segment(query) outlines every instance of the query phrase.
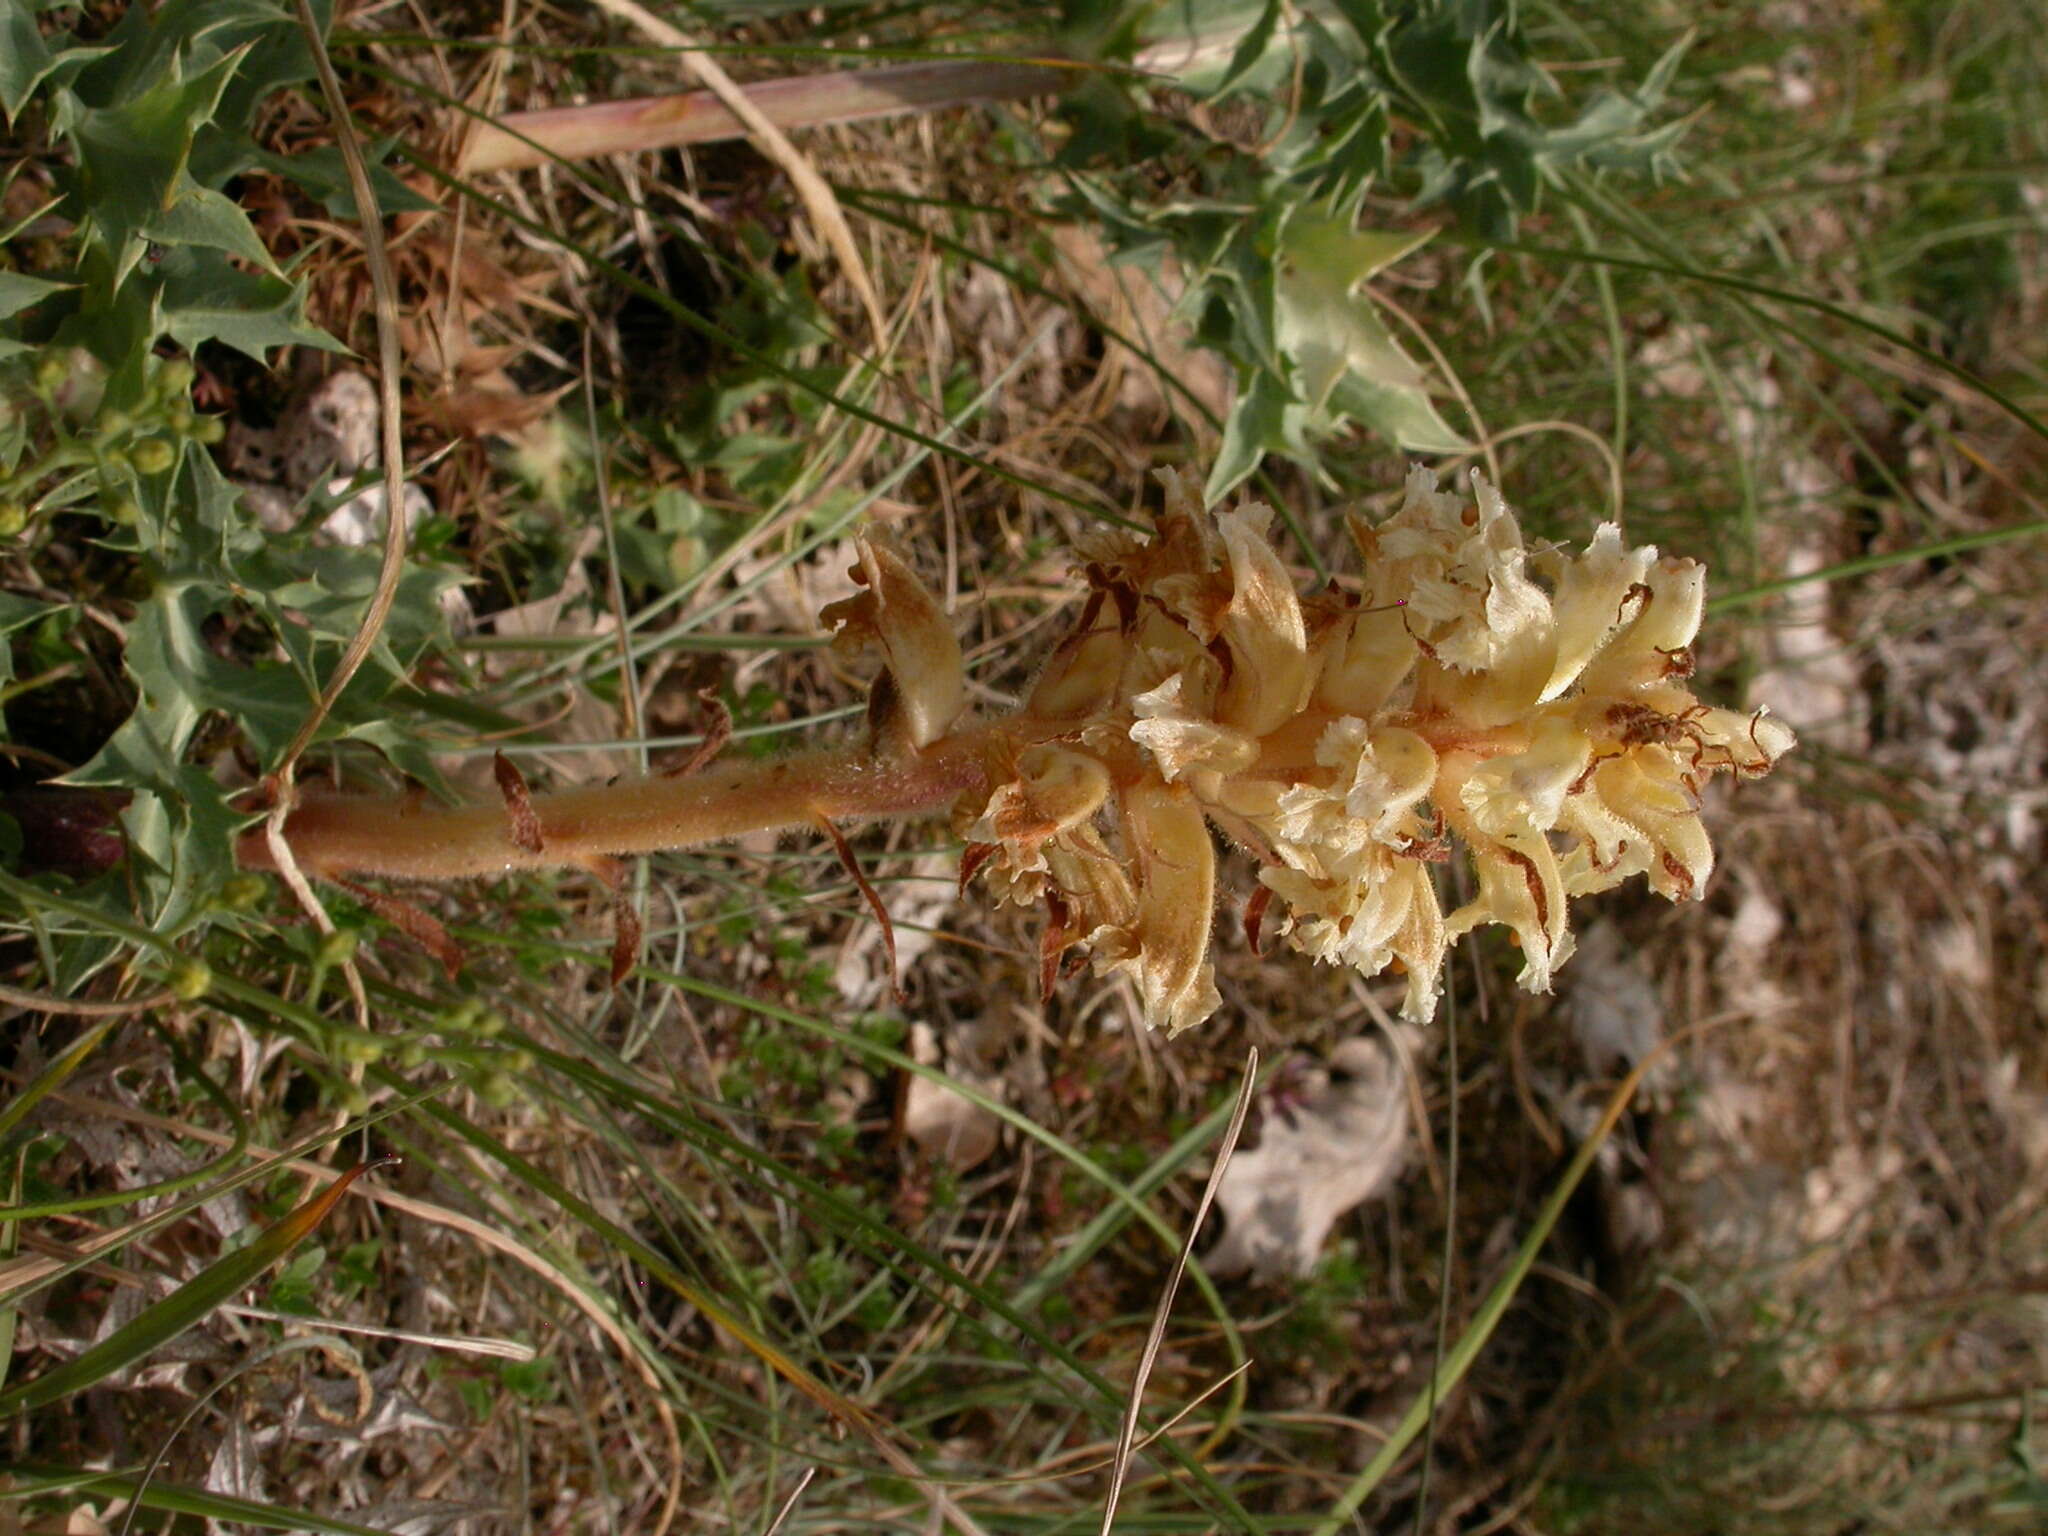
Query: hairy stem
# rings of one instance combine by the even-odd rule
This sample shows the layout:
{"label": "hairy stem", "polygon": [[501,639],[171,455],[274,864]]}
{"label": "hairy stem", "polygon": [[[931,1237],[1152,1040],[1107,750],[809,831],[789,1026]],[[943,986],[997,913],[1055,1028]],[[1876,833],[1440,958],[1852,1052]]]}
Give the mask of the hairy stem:
{"label": "hairy stem", "polygon": [[[286,822],[285,839],[300,867],[314,877],[378,876],[426,880],[460,879],[518,870],[587,865],[606,857],[687,848],[759,831],[814,826],[820,817],[835,823],[939,812],[970,788],[985,787],[984,761],[1010,741],[1031,739],[1033,723],[1011,716],[947,736],[921,751],[879,755],[864,744],[763,760],[726,762],[687,776],[642,778],[530,797],[540,836],[521,836],[508,803],[447,807],[393,797],[305,794]],[[263,871],[277,867],[260,833],[249,833],[237,845],[239,863]]]}

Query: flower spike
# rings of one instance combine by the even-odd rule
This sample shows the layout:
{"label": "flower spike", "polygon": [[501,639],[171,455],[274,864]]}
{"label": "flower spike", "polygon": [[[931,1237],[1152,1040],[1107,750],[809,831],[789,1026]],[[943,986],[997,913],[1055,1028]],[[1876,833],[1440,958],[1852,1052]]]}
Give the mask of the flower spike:
{"label": "flower spike", "polygon": [[[990,790],[967,795],[955,819],[994,851],[985,866],[1002,896],[1095,915],[1060,936],[1137,981],[1147,1023],[1177,1032],[1217,1006],[1208,950],[1215,827],[1259,858],[1261,886],[1286,909],[1283,932],[1298,951],[1374,975],[1397,965],[1408,976],[1404,1015],[1432,1017],[1448,945],[1489,922],[1511,928],[1523,952],[1522,986],[1544,992],[1573,949],[1567,901],[1640,874],[1669,899],[1699,895],[1713,862],[1699,803],[1713,773],[1765,774],[1793,743],[1780,722],[1701,705],[1686,688],[1705,593],[1702,567],[1624,545],[1618,526],[1603,523],[1584,552],[1528,548],[1511,508],[1476,472],[1469,501],[1416,468],[1400,509],[1382,523],[1350,519],[1366,567],[1359,600],[1334,591],[1298,598],[1267,535],[1272,513],[1257,502],[1210,514],[1179,475],[1163,474],[1167,507],[1150,539],[1102,534],[1081,552],[1091,595],[1017,722],[1024,732],[1060,723],[1058,796],[1044,760],[1018,754],[986,762]],[[1461,844],[1479,887],[1473,899],[1446,916],[1428,871]],[[1135,882],[1103,880],[1112,832]]]}
{"label": "flower spike", "polygon": [[[1522,951],[1521,985],[1542,992],[1573,951],[1568,902],[1639,876],[1670,900],[1699,897],[1714,865],[1700,806],[1709,779],[1761,777],[1795,744],[1778,720],[1701,703],[1689,688],[1706,584],[1701,565],[1626,546],[1618,525],[1601,524],[1584,551],[1530,546],[1501,493],[1475,473],[1462,496],[1417,467],[1391,517],[1347,520],[1365,566],[1357,587],[1298,595],[1269,536],[1273,513],[1255,500],[1212,513],[1190,477],[1162,471],[1166,504],[1149,536],[1107,531],[1080,540],[1076,574],[1088,590],[1074,623],[1012,714],[967,719],[963,653],[941,606],[888,535],[872,529],[857,540],[859,592],[821,614],[842,647],[881,653],[864,740],[792,758],[691,764],[689,773],[535,796],[501,757],[501,807],[431,808],[328,795],[303,798],[284,829],[297,864],[316,879],[364,874],[441,879],[559,865],[601,868],[606,857],[710,842],[756,829],[825,825],[860,880],[838,825],[947,811],[968,848],[961,881],[983,880],[998,902],[1044,907],[1040,978],[1048,989],[1073,959],[1132,980],[1146,1024],[1177,1033],[1219,1006],[1210,953],[1220,833],[1255,859],[1260,887],[1245,915],[1255,943],[1268,918],[1295,950],[1372,975],[1401,970],[1408,1019],[1433,1016],[1449,945],[1487,923],[1510,928]],[[1431,870],[1463,848],[1477,893],[1446,915]],[[434,943],[418,909],[382,896],[386,915]],[[251,833],[238,846],[245,866],[269,867],[268,843]]]}

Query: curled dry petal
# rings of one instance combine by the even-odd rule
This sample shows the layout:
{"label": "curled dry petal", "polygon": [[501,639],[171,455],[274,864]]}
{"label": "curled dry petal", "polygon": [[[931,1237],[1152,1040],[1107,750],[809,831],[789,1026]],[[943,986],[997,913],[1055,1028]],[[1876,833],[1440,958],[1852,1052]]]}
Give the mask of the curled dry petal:
{"label": "curled dry petal", "polygon": [[1697,561],[1664,558],[1650,567],[1643,583],[1631,590],[1631,616],[1586,668],[1580,680],[1581,691],[1589,696],[1616,695],[1657,685],[1671,675],[1673,659],[1687,650],[1697,633],[1704,612],[1705,570]]}
{"label": "curled dry petal", "polygon": [[1554,556],[1544,563],[1555,571],[1554,623],[1556,636],[1550,675],[1541,692],[1539,702],[1549,702],[1570,688],[1596,652],[1604,648],[1648,592],[1645,582],[1657,552],[1653,545],[1630,551],[1622,545],[1619,525],[1609,522],[1600,524],[1584,555],[1573,560]]}
{"label": "curled dry petal", "polygon": [[1508,925],[1524,953],[1524,965],[1516,981],[1531,992],[1549,991],[1553,970],[1569,956],[1573,944],[1566,924],[1564,884],[1557,857],[1545,839],[1518,831],[1498,838],[1474,837],[1471,848],[1480,889],[1474,899],[1445,918],[1447,936],[1454,939],[1486,922]]}
{"label": "curled dry petal", "polygon": [[1353,516],[1352,532],[1367,562],[1369,605],[1403,604],[1424,654],[1463,672],[1493,669],[1532,635],[1547,634],[1551,618],[1550,601],[1526,573],[1527,559],[1518,524],[1497,491],[1474,472],[1475,504],[1435,491],[1433,475],[1419,467],[1410,474],[1404,505],[1388,522],[1375,526]]}
{"label": "curled dry petal", "polygon": [[1024,749],[1017,758],[1017,778],[996,788],[980,818],[966,834],[973,841],[1003,844],[1040,842],[1089,820],[1106,801],[1111,787],[1108,771],[1096,758],[1045,742]]}
{"label": "curled dry petal", "polygon": [[1207,718],[1182,698],[1187,673],[1178,671],[1154,689],[1136,695],[1131,702],[1138,719],[1129,729],[1130,738],[1146,748],[1169,784],[1191,770],[1207,769],[1220,774],[1233,774],[1248,768],[1257,757],[1258,743],[1254,736]]}
{"label": "curled dry petal", "polygon": [[1221,513],[1217,521],[1227,555],[1233,591],[1220,628],[1234,663],[1217,710],[1220,722],[1254,737],[1265,735],[1296,715],[1306,701],[1308,682],[1306,631],[1301,607],[1285,568],[1264,535],[1272,513],[1263,505],[1251,502],[1242,511]]}
{"label": "curled dry petal", "polygon": [[1290,905],[1296,925],[1289,937],[1295,948],[1321,962],[1350,964],[1365,975],[1376,975],[1398,961],[1408,978],[1402,1013],[1412,1020],[1426,1020],[1433,1016],[1447,939],[1443,917],[1424,862],[1375,847],[1347,862],[1340,875],[1318,877],[1296,869],[1273,867],[1261,871],[1260,880]]}
{"label": "curled dry petal", "polygon": [[941,606],[881,529],[870,529],[858,538],[859,562],[853,574],[865,591],[827,606],[820,614],[821,621],[836,628],[835,646],[855,651],[872,647],[880,651],[894,688],[896,720],[891,722],[912,750],[922,749],[945,734],[958,718],[965,704],[965,669],[959,642]]}
{"label": "curled dry petal", "polygon": [[1553,713],[1540,719],[1523,751],[1495,756],[1472,770],[1459,790],[1459,797],[1476,828],[1489,835],[1542,834],[1557,826],[1565,802],[1591,759],[1593,745],[1568,714]]}
{"label": "curled dry petal", "polygon": [[1421,656],[1414,637],[1407,627],[1405,604],[1389,604],[1383,607],[1345,612],[1321,632],[1314,643],[1317,677],[1313,702],[1330,713],[1370,718],[1380,712],[1408,679]]}
{"label": "curled dry petal", "polygon": [[1099,713],[1112,702],[1125,660],[1127,641],[1118,628],[1088,626],[1067,637],[1055,651],[1030,692],[1026,708],[1032,714],[1047,721],[1085,720]]}

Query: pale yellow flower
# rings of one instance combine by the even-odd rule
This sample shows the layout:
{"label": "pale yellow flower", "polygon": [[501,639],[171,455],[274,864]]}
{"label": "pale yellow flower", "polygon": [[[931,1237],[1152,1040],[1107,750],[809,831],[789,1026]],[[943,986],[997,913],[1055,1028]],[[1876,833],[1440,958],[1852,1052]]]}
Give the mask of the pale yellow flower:
{"label": "pale yellow flower", "polygon": [[[1626,546],[1616,525],[1602,524],[1585,550],[1529,549],[1505,500],[1475,474],[1469,501],[1415,470],[1400,509],[1383,523],[1349,520],[1366,565],[1358,601],[1330,591],[1301,599],[1269,539],[1271,512],[1254,501],[1213,514],[1200,507],[1191,478],[1165,474],[1166,509],[1150,539],[1111,533],[1086,540],[1079,565],[1092,594],[1002,741],[1014,743],[987,764],[992,791],[969,796],[961,822],[1002,897],[1048,902],[1047,977],[1065,948],[1090,950],[1098,968],[1132,977],[1148,1024],[1179,1030],[1217,1006],[1209,950],[1216,865],[1212,827],[1252,854],[1293,946],[1319,960],[1407,973],[1406,1015],[1433,1014],[1447,945],[1484,923],[1507,925],[1523,950],[1522,985],[1544,991],[1572,951],[1567,900],[1640,874],[1668,897],[1697,896],[1713,865],[1699,800],[1712,774],[1761,775],[1793,744],[1777,721],[1699,705],[1687,687],[1705,590],[1700,566]],[[1429,871],[1462,847],[1476,877],[1473,898],[1446,916]]]}

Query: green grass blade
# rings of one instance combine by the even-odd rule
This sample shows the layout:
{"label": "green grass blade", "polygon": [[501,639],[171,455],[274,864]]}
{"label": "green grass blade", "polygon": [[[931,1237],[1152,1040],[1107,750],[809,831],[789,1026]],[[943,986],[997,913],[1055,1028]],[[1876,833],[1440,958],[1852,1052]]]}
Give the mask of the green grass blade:
{"label": "green grass blade", "polygon": [[0,1491],[0,1499],[17,1499],[70,1492],[137,1500],[142,1507],[173,1514],[240,1523],[268,1530],[315,1532],[328,1536],[388,1536],[377,1528],[270,1504],[218,1494],[182,1485],[151,1482],[138,1493],[139,1473],[77,1471],[24,1465],[4,1469],[8,1485]]}
{"label": "green grass blade", "polygon": [[108,1018],[88,1028],[63,1052],[45,1066],[0,1112],[0,1142],[51,1092],[62,1085],[94,1051],[114,1025],[123,1021],[118,1018]]}
{"label": "green grass blade", "polygon": [[[1660,251],[1656,260],[1562,247],[1511,242],[1489,242],[1491,248],[1542,258],[1645,272],[1653,272],[1824,315],[1901,348],[1920,361],[1992,402],[2035,437],[2048,441],[2048,426],[2000,387],[1911,337],[1832,300],[1736,275],[1688,266],[1673,250]],[[1597,199],[1576,187],[1570,194],[1584,205],[1605,213]],[[1652,229],[1646,222],[1635,221],[1630,232],[1647,240]]]}
{"label": "green grass blade", "polygon": [[[1132,1207],[1119,1201],[1106,1207],[1068,1240],[1057,1255],[1010,1298],[1010,1305],[1020,1312],[1028,1312],[1098,1252],[1130,1221]],[[1232,1118],[1234,1103],[1227,1098],[1176,1141],[1127,1187],[1135,1200],[1145,1201],[1222,1133]],[[1276,1057],[1260,1070],[1259,1087],[1278,1069],[1282,1058]]]}
{"label": "green grass blade", "polygon": [[1718,613],[1745,607],[1801,586],[1845,580],[1888,568],[1918,563],[2048,533],[2048,518],[2005,526],[1849,560],[1812,571],[1759,584],[1709,600],[1708,612]]}
{"label": "green grass blade", "polygon": [[[12,1362],[19,1310],[16,1305],[0,1305],[0,1387],[4,1387],[7,1372]],[[15,1220],[0,1221],[0,1264],[14,1257],[19,1247],[19,1224]],[[23,1178],[27,1148],[17,1150],[11,1159],[6,1192],[9,1199],[18,1197]]]}
{"label": "green grass blade", "polygon": [[1535,1222],[1511,1261],[1428,1384],[1368,1464],[1355,1477],[1321,1523],[1316,1526],[1311,1536],[1339,1536],[1365,1499],[1379,1486],[1465,1375],[1508,1310],[1570,1200],[1648,1072],[1684,1034],[1680,1034],[1645,1056],[1616,1090],[1603,1115],[1537,1213]]}
{"label": "green grass blade", "polygon": [[232,1139],[219,1155],[187,1173],[171,1176],[148,1184],[70,1199],[0,1207],[0,1221],[36,1219],[132,1204],[174,1195],[207,1182],[240,1160],[250,1139],[247,1119],[222,1087],[189,1057],[175,1037],[165,1035],[167,1045],[180,1060],[185,1080],[195,1082],[206,1096],[222,1111],[232,1128]]}
{"label": "green grass blade", "polygon": [[80,1356],[30,1381],[0,1393],[0,1415],[35,1409],[84,1389],[146,1356],[199,1322],[299,1244],[317,1228],[356,1179],[369,1171],[398,1161],[388,1155],[357,1164],[270,1227],[246,1247],[226,1255]]}
{"label": "green grass blade", "polygon": [[[113,1244],[89,1249],[66,1261],[38,1270],[34,1278],[0,1288],[0,1306],[12,1305],[138,1240],[187,1217],[212,1200],[256,1182],[348,1136],[358,1134],[451,1087],[454,1079],[444,1079],[338,1126],[309,1137],[230,1176],[199,1194],[124,1226]],[[272,998],[284,1012],[295,1012],[295,1007],[258,989],[217,976],[218,991],[234,990],[258,998]]]}

